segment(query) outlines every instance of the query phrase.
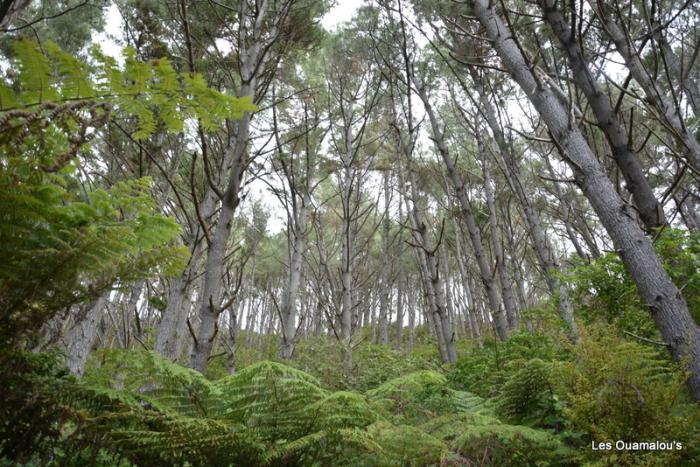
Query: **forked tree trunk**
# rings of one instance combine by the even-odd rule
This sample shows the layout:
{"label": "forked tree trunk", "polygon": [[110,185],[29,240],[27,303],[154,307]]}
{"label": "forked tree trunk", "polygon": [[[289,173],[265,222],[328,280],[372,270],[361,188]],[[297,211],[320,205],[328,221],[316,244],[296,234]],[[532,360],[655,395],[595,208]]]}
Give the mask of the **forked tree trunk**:
{"label": "forked tree trunk", "polygon": [[307,215],[310,202],[310,198],[306,194],[297,213],[293,213],[295,217],[292,229],[292,249],[286,288],[283,297],[280,309],[281,319],[281,334],[280,357],[284,359],[291,359],[293,354],[296,340],[297,318],[297,298],[302,276],[303,256],[305,252],[305,242]]}

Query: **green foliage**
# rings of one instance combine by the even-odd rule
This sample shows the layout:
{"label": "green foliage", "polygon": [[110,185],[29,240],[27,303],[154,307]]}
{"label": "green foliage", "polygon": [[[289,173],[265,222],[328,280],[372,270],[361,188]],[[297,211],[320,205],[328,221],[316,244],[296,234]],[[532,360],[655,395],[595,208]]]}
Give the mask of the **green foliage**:
{"label": "green foliage", "polygon": [[312,421],[313,431],[329,430],[339,426],[351,428],[363,428],[372,423],[378,420],[379,416],[373,407],[372,408],[366,398],[356,393],[343,391],[340,391],[329,394],[324,398],[306,407],[302,418]]}
{"label": "green foliage", "polygon": [[488,411],[482,399],[468,393],[453,390],[448,386],[446,377],[439,373],[431,371],[418,371],[389,381],[376,388],[367,392],[368,397],[382,406],[395,421],[403,423],[415,423],[442,414],[466,410],[477,411],[481,409]]}
{"label": "green foliage", "polygon": [[[619,258],[616,254],[609,253],[588,264],[581,264],[574,268],[567,277],[573,288],[572,296],[577,308],[577,315],[589,322],[600,320],[616,325],[619,329],[646,337],[655,338],[658,334],[647,308],[643,304],[634,284]],[[679,286],[688,304],[690,312],[696,322],[700,323],[700,234],[667,228],[658,237],[655,243],[655,248],[672,280]]]}
{"label": "green foliage", "polygon": [[498,425],[502,423],[496,417],[482,413],[469,411],[444,415],[434,418],[419,426],[422,430],[443,441],[450,442],[456,439],[467,430],[469,426]]}
{"label": "green foliage", "polygon": [[531,359],[525,363],[507,379],[500,389],[496,401],[498,414],[515,423],[531,426],[535,425],[554,428],[558,427],[562,421],[560,404],[552,386],[552,373],[551,364],[538,359]]}
{"label": "green foliage", "polygon": [[153,352],[147,352],[139,350],[102,349],[93,356],[99,363],[90,368],[83,379],[84,383],[91,387],[108,389],[117,388],[138,394],[143,401],[163,412],[182,414],[195,417],[207,415],[206,405],[212,391],[211,383],[198,372],[163,359]]}
{"label": "green foliage", "polygon": [[[557,391],[564,405],[563,411],[571,430],[584,433],[591,439],[603,442],[622,440],[679,440],[689,449],[672,452],[680,458],[699,454],[694,449],[700,439],[700,410],[695,404],[683,402],[685,374],[670,362],[662,350],[638,343],[626,341],[615,335],[614,330],[593,328],[590,333],[584,331],[579,342],[573,349],[575,359],[559,364],[553,379],[557,384]],[[644,454],[629,452],[627,457],[642,456],[654,456],[653,452]]]}
{"label": "green foliage", "polygon": [[294,357],[290,364],[317,377],[325,387],[336,390],[352,390],[364,392],[400,375],[421,370],[439,370],[440,362],[435,345],[424,345],[418,346],[410,353],[397,350],[388,346],[376,345],[364,342],[353,349],[353,370],[350,376],[336,370],[343,366],[337,348],[335,339],[328,336],[319,336],[306,338],[296,346]]}
{"label": "green foliage", "polygon": [[48,41],[40,45],[28,40],[19,40],[15,46],[15,53],[10,62],[19,71],[11,82],[0,81],[0,111],[28,109],[48,103],[63,103],[86,100],[105,103],[125,116],[136,120],[137,131],[132,135],[136,139],[142,139],[154,133],[160,123],[167,131],[182,132],[186,118],[198,118],[206,130],[216,129],[226,118],[239,118],[247,111],[255,111],[256,107],[248,97],[240,98],[221,93],[209,87],[203,77],[198,74],[179,75],[165,57],[146,63],[137,60],[135,50],[128,48],[124,49],[124,64],[121,68],[114,58],[104,55],[96,45],[91,51],[92,65],[86,64],[61,50],[55,43]]}
{"label": "green foliage", "polygon": [[[2,382],[8,389],[0,407],[5,421],[0,432],[3,459],[40,464],[51,458],[67,465],[330,465],[574,465],[592,461],[647,465],[693,463],[698,437],[698,408],[681,399],[684,376],[655,349],[623,340],[610,332],[588,332],[584,325],[581,342],[572,347],[572,360],[561,360],[562,351],[549,341],[549,350],[530,345],[541,341],[543,336],[517,336],[511,346],[501,344],[500,351],[519,362],[515,368],[503,364],[500,387],[488,389],[495,396],[488,400],[450,387],[447,376],[429,369],[405,374],[362,393],[324,390],[317,378],[294,368],[267,360],[249,365],[238,373],[213,381],[147,351],[104,350],[94,355],[85,377],[79,382],[59,366],[60,355],[15,353],[4,356]],[[589,449],[591,441],[669,439],[682,441],[685,451],[600,454]],[[553,427],[558,434],[543,429]]]}
{"label": "green foliage", "polygon": [[458,388],[465,389],[483,397],[493,397],[497,395],[501,387],[511,375],[518,371],[525,362],[532,359],[539,359],[545,362],[566,358],[566,353],[563,347],[551,337],[544,334],[535,334],[521,333],[512,335],[507,341],[502,342],[491,339],[485,340],[482,348],[474,348],[468,353],[463,355],[448,375],[450,382]]}
{"label": "green foliage", "polygon": [[510,465],[515,466],[542,465],[576,465],[573,461],[571,452],[554,436],[545,432],[522,426],[499,424],[492,425],[475,425],[467,426],[464,432],[452,442],[453,448],[462,456],[471,462],[477,462],[481,465],[492,466]]}
{"label": "green foliage", "polygon": [[421,430],[409,425],[393,425],[387,422],[378,422],[368,427],[368,433],[383,449],[378,459],[367,456],[359,457],[360,465],[390,466],[417,465],[437,465],[446,455],[448,450],[445,444]]}
{"label": "green foliage", "polygon": [[259,432],[266,439],[292,439],[302,433],[309,420],[302,417],[308,406],[324,398],[327,392],[319,387],[319,381],[308,374],[282,364],[268,361],[263,361],[245,368],[235,375],[226,377],[214,383],[210,411],[218,417],[233,420]]}
{"label": "green foliage", "polygon": [[103,189],[91,187],[77,171],[78,161],[88,149],[88,144],[116,111],[122,117],[135,120],[134,139],[145,138],[159,129],[180,132],[186,119],[197,118],[205,128],[212,128],[229,118],[240,118],[244,112],[256,110],[250,101],[225,95],[208,87],[200,75],[180,76],[166,59],[145,63],[137,61],[132,50],[126,50],[123,68],[96,49],[92,51],[92,64],[87,64],[64,52],[50,40],[40,44],[27,40],[16,41],[10,64],[15,71],[0,80],[0,253],[4,261],[0,267],[0,340],[12,342],[34,335],[56,312],[107,293],[116,281],[122,285],[158,273],[165,275],[177,274],[186,262],[188,250],[174,245],[181,229],[175,220],[162,215],[151,195],[152,181],[148,178],[127,180]]}
{"label": "green foliage", "polygon": [[0,169],[0,256],[4,257],[0,270],[0,338],[12,341],[26,334],[38,331],[37,323],[42,323],[59,310],[98,295],[117,280],[127,282],[159,271],[170,275],[182,267],[184,258],[182,250],[171,243],[179,234],[179,227],[173,219],[161,215],[150,195],[151,179],[132,180],[118,184],[110,191],[96,190],[81,196],[69,188],[74,181],[70,174],[64,172],[53,174],[31,169],[32,162],[20,156],[3,158],[4,163]]}

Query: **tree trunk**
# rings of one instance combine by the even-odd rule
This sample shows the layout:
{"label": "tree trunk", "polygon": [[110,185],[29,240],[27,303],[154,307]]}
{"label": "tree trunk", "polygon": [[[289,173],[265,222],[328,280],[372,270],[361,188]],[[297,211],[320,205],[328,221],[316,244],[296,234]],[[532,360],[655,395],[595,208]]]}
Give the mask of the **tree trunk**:
{"label": "tree trunk", "polygon": [[586,196],[612,239],[616,249],[644,301],[650,309],[653,318],[674,358],[679,361],[687,359],[690,372],[688,383],[692,398],[700,401],[700,330],[689,314],[687,305],[680,292],[666,273],[650,241],[635,221],[634,215],[628,213],[629,208],[619,196],[577,126],[571,124],[568,111],[551,89],[538,83],[511,33],[486,0],[472,0],[474,12],[505,66],[526,94],[567,156],[577,184]]}
{"label": "tree trunk", "polygon": [[[440,275],[436,253],[440,245],[434,246],[427,236],[427,227],[420,215],[416,182],[410,159],[407,160],[410,189],[405,193],[413,201],[413,207],[407,206],[408,214],[411,221],[414,243],[423,277],[423,282],[426,292],[426,298],[429,308],[429,315],[434,321],[436,337],[443,362],[453,363],[457,360],[454,329],[450,322],[445,300],[444,291]],[[402,186],[405,190],[406,185],[402,179],[401,171],[398,171]]]}
{"label": "tree trunk", "polygon": [[[528,228],[533,247],[543,272],[551,295],[555,296],[560,295],[559,306],[560,316],[570,328],[570,336],[573,340],[577,339],[578,333],[573,317],[573,310],[564,286],[559,281],[558,276],[560,267],[556,260],[553,247],[548,239],[538,214],[533,207],[522,185],[517,164],[512,149],[507,143],[501,127],[496,117],[495,111],[486,94],[485,88],[474,67],[470,66],[469,71],[476,85],[480,97],[481,111],[490,127],[504,163],[505,173],[511,188],[522,209]],[[561,290],[564,290],[564,300],[561,299]]]}
{"label": "tree trunk", "polygon": [[[249,112],[245,112],[243,117],[238,123],[235,141],[231,149],[233,154],[232,161],[227,188],[224,194],[216,227],[208,245],[203,287],[199,307],[200,325],[190,358],[190,366],[202,373],[206,370],[211,353],[221,306],[226,249],[232,228],[234,215],[240,201],[239,197],[243,175],[246,166],[248,135],[251,116]],[[241,96],[252,96],[254,88],[254,83],[241,86]]]}
{"label": "tree trunk", "polygon": [[414,85],[417,89],[419,97],[423,103],[430,121],[433,135],[433,139],[442,158],[454,187],[457,199],[460,203],[461,211],[468,229],[474,253],[489,303],[490,311],[494,320],[497,335],[502,341],[508,337],[508,323],[503,309],[501,305],[501,298],[495,284],[493,272],[489,264],[483,244],[480,230],[473,214],[470,201],[465,190],[465,183],[458,173],[452,158],[446,145],[435,114],[423,86],[414,79]]}
{"label": "tree trunk", "polygon": [[85,313],[76,316],[73,326],[67,334],[65,340],[67,344],[67,365],[70,371],[77,376],[82,376],[85,370],[89,354],[95,342],[100,324],[104,315],[104,307],[106,306],[110,291],[106,292],[95,301],[85,307]]}
{"label": "tree trunk", "polygon": [[303,256],[305,252],[305,241],[308,206],[310,203],[309,195],[305,195],[298,212],[294,214],[294,224],[291,228],[292,242],[292,248],[287,281],[287,286],[283,296],[280,312],[282,321],[281,324],[281,333],[280,357],[284,359],[291,359],[294,351],[296,328],[296,320],[297,316],[296,303],[302,276]]}
{"label": "tree trunk", "polygon": [[389,245],[390,226],[389,211],[390,195],[389,176],[388,171],[384,171],[383,176],[384,200],[385,209],[383,221],[382,242],[382,253],[383,259],[381,267],[381,277],[380,281],[381,287],[380,293],[379,324],[379,342],[383,345],[387,345],[389,341],[389,322],[387,317],[390,304],[389,297],[391,286],[389,282],[390,276]]}
{"label": "tree trunk", "polygon": [[557,6],[554,0],[538,0],[543,11],[545,21],[549,24],[566,55],[577,87],[582,91],[590,105],[599,126],[605,135],[612,151],[613,156],[626,182],[626,187],[631,194],[645,228],[650,231],[666,224],[663,208],[656,198],[645,176],[640,163],[633,151],[626,129],[613,108],[608,96],[603,93],[590,70],[582,48]]}
{"label": "tree trunk", "polygon": [[492,185],[493,181],[485,148],[479,135],[477,134],[477,140],[481,157],[482,169],[484,177],[484,191],[489,211],[489,218],[491,238],[494,253],[495,267],[501,287],[503,301],[506,313],[509,329],[515,331],[518,327],[518,312],[517,307],[513,293],[512,285],[506,269],[501,239],[494,192]]}
{"label": "tree trunk", "polygon": [[647,101],[652,104],[662,118],[666,120],[681,143],[685,146],[687,163],[696,173],[700,173],[700,144],[693,133],[687,127],[679,110],[654,81],[641,60],[639,54],[635,49],[625,33],[615,21],[615,14],[612,4],[607,4],[599,0],[588,0],[611,40],[615,43],[617,51],[624,60],[631,75],[643,90]]}

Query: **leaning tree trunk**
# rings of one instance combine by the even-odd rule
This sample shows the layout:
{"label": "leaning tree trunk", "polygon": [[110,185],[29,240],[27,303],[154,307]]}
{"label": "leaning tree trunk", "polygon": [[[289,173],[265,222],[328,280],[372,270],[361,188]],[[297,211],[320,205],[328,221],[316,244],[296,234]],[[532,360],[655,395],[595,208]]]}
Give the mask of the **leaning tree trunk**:
{"label": "leaning tree trunk", "polygon": [[528,230],[539,264],[543,271],[549,291],[552,296],[559,296],[559,312],[562,319],[569,327],[571,339],[577,339],[578,333],[573,316],[573,307],[569,298],[568,291],[558,278],[560,267],[556,259],[554,249],[547,236],[538,214],[533,207],[521,183],[519,171],[512,149],[507,143],[502,129],[496,117],[495,111],[486,94],[485,88],[474,67],[470,66],[469,71],[475,83],[480,99],[480,110],[490,128],[504,163],[505,173],[510,186],[520,205],[528,226]]}
{"label": "leaning tree trunk", "polygon": [[696,173],[700,173],[700,144],[686,124],[678,108],[660,88],[642,62],[639,54],[623,30],[614,20],[613,5],[604,3],[600,0],[588,0],[607,34],[614,43],[618,52],[625,62],[631,75],[640,86],[644,92],[646,99],[669,125],[678,139],[686,148],[686,158],[688,164]]}
{"label": "leaning tree trunk", "polygon": [[495,268],[498,275],[501,286],[502,296],[509,328],[515,331],[518,327],[518,311],[513,292],[513,287],[507,272],[501,239],[494,191],[492,184],[493,179],[491,173],[485,147],[479,135],[477,135],[477,139],[482,165],[482,169],[484,177],[484,191],[489,211],[489,215],[490,231],[495,263]]}
{"label": "leaning tree trunk", "polygon": [[480,274],[489,303],[490,310],[494,320],[497,336],[504,341],[508,335],[508,323],[503,309],[501,305],[501,298],[495,283],[493,272],[489,264],[483,244],[480,230],[476,222],[465,188],[465,184],[458,172],[446,144],[436,116],[423,86],[414,79],[413,83],[424,106],[432,127],[433,139],[442,158],[454,187],[457,198],[460,203],[461,210],[469,233]]}
{"label": "leaning tree trunk", "polygon": [[625,127],[614,110],[609,98],[600,88],[590,70],[581,45],[557,6],[555,0],[538,0],[543,11],[545,21],[549,24],[567,57],[573,78],[578,88],[582,91],[590,105],[597,122],[607,139],[616,163],[624,177],[627,189],[631,194],[645,228],[650,231],[666,224],[663,208],[656,198],[645,176],[640,163],[634,152]]}
{"label": "leaning tree trunk", "polygon": [[689,313],[687,305],[679,289],[675,286],[666,272],[650,241],[638,225],[633,214],[627,212],[630,208],[620,197],[584,138],[578,127],[570,121],[568,110],[550,88],[537,81],[527,61],[518,47],[516,39],[487,0],[472,0],[473,12],[485,30],[488,38],[496,50],[506,68],[526,94],[567,156],[577,184],[581,189],[609,234],[622,261],[636,285],[640,295],[649,308],[656,324],[669,348],[674,359],[687,361],[690,372],[688,384],[692,397],[700,401],[700,330]]}
{"label": "leaning tree trunk", "polygon": [[[434,246],[427,236],[427,227],[420,215],[417,203],[418,197],[416,183],[410,159],[408,159],[408,171],[410,188],[406,195],[408,201],[409,196],[413,204],[412,208],[407,204],[408,215],[411,221],[415,249],[418,256],[420,269],[423,273],[423,281],[429,308],[429,315],[434,321],[434,327],[442,360],[446,363],[453,363],[457,361],[454,326],[450,321],[445,298],[443,284],[438,266],[437,251],[440,245]],[[406,187],[400,170],[399,175],[401,186]]]}

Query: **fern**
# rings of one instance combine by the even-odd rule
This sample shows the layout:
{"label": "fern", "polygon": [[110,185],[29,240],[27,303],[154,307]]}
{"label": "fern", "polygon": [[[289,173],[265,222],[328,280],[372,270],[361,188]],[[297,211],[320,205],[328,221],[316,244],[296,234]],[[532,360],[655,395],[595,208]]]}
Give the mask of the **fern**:
{"label": "fern", "polygon": [[27,40],[20,40],[15,43],[15,52],[12,63],[19,71],[15,82],[0,82],[0,112],[21,109],[31,109],[46,103],[63,103],[86,100],[105,103],[111,108],[136,120],[136,130],[132,136],[136,139],[143,139],[155,133],[159,125],[172,132],[183,132],[185,119],[199,119],[207,131],[217,128],[227,119],[240,119],[244,113],[258,110],[249,97],[240,98],[222,93],[209,87],[200,74],[179,75],[168,60],[163,58],[147,63],[137,60],[135,51],[129,47],[124,49],[124,65],[121,69],[114,59],[103,54],[97,45],[91,49],[91,66],[62,51],[56,44],[48,41],[40,47],[37,43]]}
{"label": "fern", "polygon": [[496,399],[498,413],[517,423],[531,426],[536,425],[554,428],[562,423],[561,408],[551,383],[552,375],[551,366],[539,359],[533,359],[528,361],[517,371],[507,379]]}
{"label": "fern", "polygon": [[204,416],[208,415],[206,406],[213,390],[212,383],[205,379],[200,373],[173,363],[152,352],[133,350],[117,350],[103,349],[95,357],[103,362],[99,367],[91,369],[83,379],[85,386],[101,388],[118,388],[130,393],[138,394],[139,398],[161,411],[190,416]]}
{"label": "fern", "polygon": [[378,420],[380,416],[364,397],[358,394],[344,391],[340,391],[328,395],[323,399],[310,405],[305,409],[304,418],[313,421],[312,425],[312,429],[317,430],[331,429],[336,427],[353,428],[362,428]]}
{"label": "fern", "polygon": [[496,466],[507,465],[577,465],[573,460],[573,453],[567,448],[554,436],[545,432],[522,426],[502,424],[485,424],[467,425],[464,432],[451,442],[452,448],[465,458],[473,462],[478,462],[482,465]]}
{"label": "fern", "polygon": [[423,421],[441,414],[459,411],[483,409],[489,411],[484,400],[470,393],[454,390],[449,387],[445,376],[433,371],[419,371],[388,381],[377,388],[367,392],[368,397],[389,412],[395,421],[405,423]]}
{"label": "fern", "polygon": [[328,393],[319,387],[318,381],[310,375],[282,364],[267,361],[263,361],[245,368],[236,375],[226,377],[214,383],[210,402],[211,412],[217,418],[233,420],[257,431],[265,439],[291,439],[302,434],[308,422],[304,417],[306,407],[324,398]]}

